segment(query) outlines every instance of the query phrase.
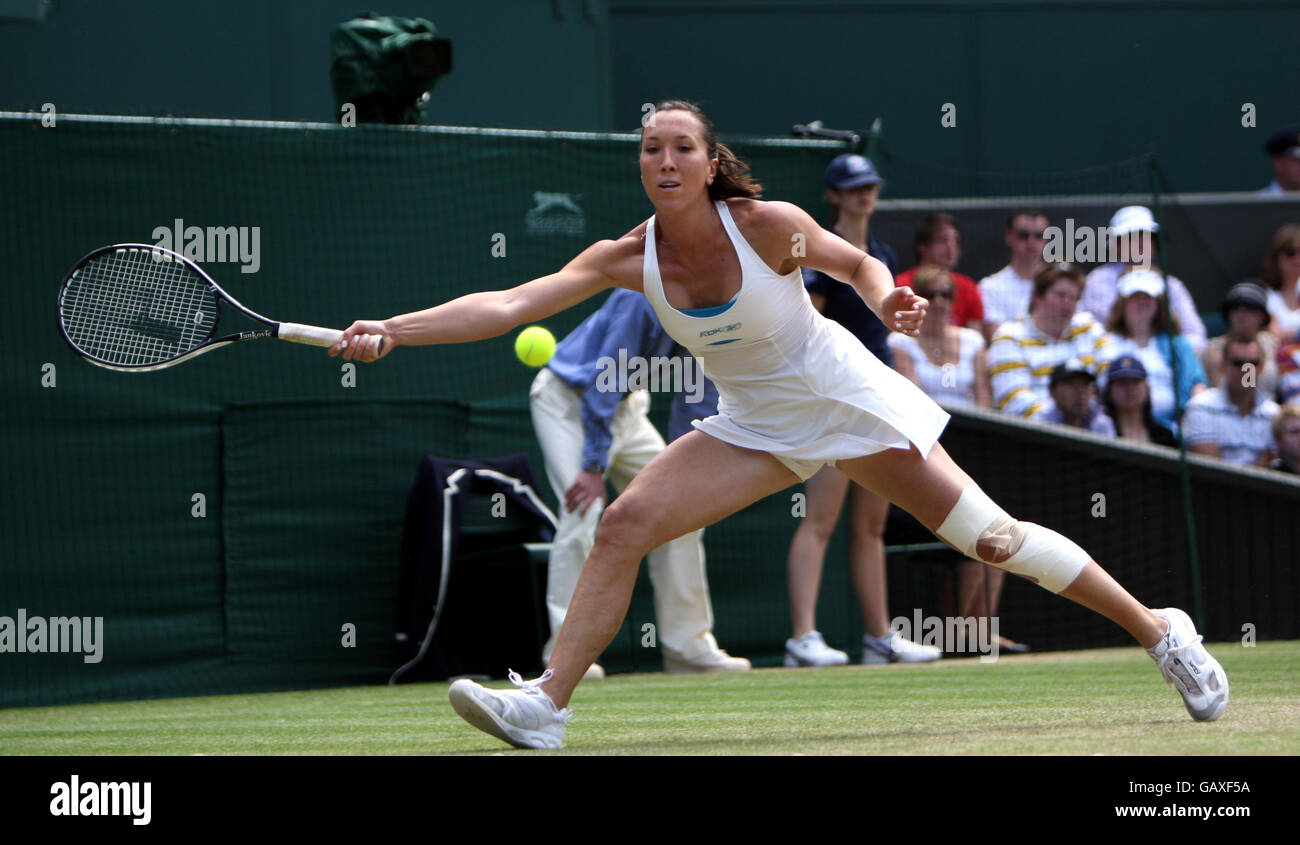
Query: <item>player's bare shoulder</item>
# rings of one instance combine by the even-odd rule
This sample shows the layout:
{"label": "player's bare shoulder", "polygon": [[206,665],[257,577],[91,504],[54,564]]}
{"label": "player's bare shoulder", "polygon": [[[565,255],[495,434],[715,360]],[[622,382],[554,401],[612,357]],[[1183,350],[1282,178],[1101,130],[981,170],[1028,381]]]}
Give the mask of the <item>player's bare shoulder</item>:
{"label": "player's bare shoulder", "polygon": [[605,239],[594,243],[575,258],[570,266],[579,265],[601,273],[613,281],[616,286],[640,291],[642,284],[642,269],[644,258],[646,221],[617,239]]}
{"label": "player's bare shoulder", "polygon": [[607,256],[611,268],[610,274],[618,286],[637,291],[642,291],[643,271],[648,220],[639,224],[620,238],[610,241]]}
{"label": "player's bare shoulder", "polygon": [[792,233],[806,227],[809,223],[816,225],[811,216],[800,207],[792,203],[781,201],[768,201],[747,200],[734,202],[744,202],[745,211],[755,222],[756,227],[777,230],[780,234]]}
{"label": "player's bare shoulder", "polygon": [[728,201],[728,208],[743,236],[768,264],[784,275],[795,268],[801,240],[806,240],[809,232],[820,230],[815,221],[802,209],[788,202],[745,199],[733,199]]}

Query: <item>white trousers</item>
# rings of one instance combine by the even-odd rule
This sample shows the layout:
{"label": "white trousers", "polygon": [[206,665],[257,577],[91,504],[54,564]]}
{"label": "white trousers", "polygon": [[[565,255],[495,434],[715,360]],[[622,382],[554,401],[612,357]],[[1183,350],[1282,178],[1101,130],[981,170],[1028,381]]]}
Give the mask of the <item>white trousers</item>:
{"label": "white trousers", "polygon": [[[544,366],[534,381],[530,393],[531,414],[544,457],[547,476],[558,500],[559,523],[550,554],[547,599],[551,636],[544,648],[543,659],[549,661],[582,569],[591,551],[604,501],[592,502],[584,516],[564,509],[565,495],[581,471],[584,437],[581,419],[582,396]],[[657,548],[647,555],[657,623],[656,638],[659,646],[690,662],[718,649],[711,631],[713,619],[705,570],[702,531],[694,531]],[[607,478],[620,494],[643,467],[666,447],[663,439],[648,419],[649,393],[635,390],[618,405],[612,424],[612,443],[608,457]],[[642,635],[638,622],[636,636]]]}

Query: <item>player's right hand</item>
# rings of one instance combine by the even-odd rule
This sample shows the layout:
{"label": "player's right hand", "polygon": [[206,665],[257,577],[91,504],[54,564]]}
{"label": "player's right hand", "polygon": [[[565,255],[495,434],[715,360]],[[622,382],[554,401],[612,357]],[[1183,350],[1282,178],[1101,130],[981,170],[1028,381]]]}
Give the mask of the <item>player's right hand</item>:
{"label": "player's right hand", "polygon": [[571,513],[576,513],[580,516],[584,516],[592,502],[603,499],[605,492],[605,484],[602,474],[582,470],[565,495],[565,509]]}
{"label": "player's right hand", "polygon": [[330,347],[329,354],[332,358],[341,354],[344,359],[365,362],[372,362],[387,355],[396,345],[384,322],[371,320],[360,320],[355,322],[344,331],[344,336],[341,342]]}
{"label": "player's right hand", "polygon": [[928,307],[928,300],[916,295],[909,286],[895,287],[885,297],[881,305],[882,320],[886,317],[891,318],[885,322],[893,330],[914,337],[918,335]]}

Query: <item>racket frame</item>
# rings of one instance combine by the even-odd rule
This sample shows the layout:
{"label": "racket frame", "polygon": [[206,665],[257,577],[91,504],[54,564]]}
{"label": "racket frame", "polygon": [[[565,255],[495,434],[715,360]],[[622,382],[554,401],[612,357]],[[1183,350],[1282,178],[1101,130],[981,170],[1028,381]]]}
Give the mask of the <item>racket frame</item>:
{"label": "racket frame", "polygon": [[[286,340],[320,346],[329,346],[343,337],[341,331],[297,324],[276,322],[244,305],[224,290],[215,280],[193,261],[173,251],[154,244],[122,243],[97,248],[81,258],[65,276],[59,287],[56,316],[60,335],[75,352],[90,363],[111,370],[123,372],[149,372],[171,367],[210,351],[241,341],[268,338],[280,338],[282,329],[288,329]],[[70,281],[94,258],[119,250],[141,250],[155,254],[161,254],[193,271],[209,286],[216,295],[214,321],[208,334],[201,344],[180,355],[158,363],[135,365],[125,365],[104,360],[80,348],[70,337],[64,324],[63,303]],[[268,329],[236,332],[218,338],[214,337],[221,321],[221,304],[223,300],[250,319],[268,326]]]}

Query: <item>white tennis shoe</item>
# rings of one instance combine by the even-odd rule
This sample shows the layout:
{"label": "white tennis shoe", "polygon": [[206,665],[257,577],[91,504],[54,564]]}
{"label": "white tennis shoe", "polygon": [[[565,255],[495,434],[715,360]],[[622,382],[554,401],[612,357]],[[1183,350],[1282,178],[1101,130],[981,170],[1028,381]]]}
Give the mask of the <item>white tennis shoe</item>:
{"label": "white tennis shoe", "polygon": [[843,665],[847,664],[849,660],[847,653],[830,647],[826,644],[822,635],[817,631],[811,631],[796,639],[787,639],[785,646],[785,655],[784,666],[789,667],[813,667]]}
{"label": "white tennis shoe", "polygon": [[467,679],[458,680],[449,688],[449,700],[455,712],[473,726],[518,748],[537,749],[557,749],[562,747],[567,723],[573,714],[569,708],[559,709],[539,686],[553,676],[549,669],[534,681],[524,681],[518,673],[509,671],[509,680],[519,689],[507,690],[491,690]]}
{"label": "white tennis shoe", "polygon": [[1226,674],[1220,665],[1201,644],[1204,637],[1198,634],[1192,621],[1184,611],[1176,608],[1169,608],[1152,611],[1168,622],[1168,631],[1158,644],[1146,651],[1156,662],[1167,682],[1176,686],[1183,698],[1187,711],[1196,721],[1213,721],[1218,719],[1226,709],[1229,699],[1229,686]]}
{"label": "white tennis shoe", "polygon": [[934,661],[942,656],[941,650],[934,646],[919,644],[903,637],[899,631],[891,631],[887,636],[880,638],[864,635],[864,646],[861,663],[866,664],[882,664],[894,662],[914,663]]}
{"label": "white tennis shoe", "polygon": [[716,648],[689,659],[669,649],[661,647],[661,655],[665,674],[719,674],[751,671],[752,665],[747,658],[730,656],[724,649]]}

